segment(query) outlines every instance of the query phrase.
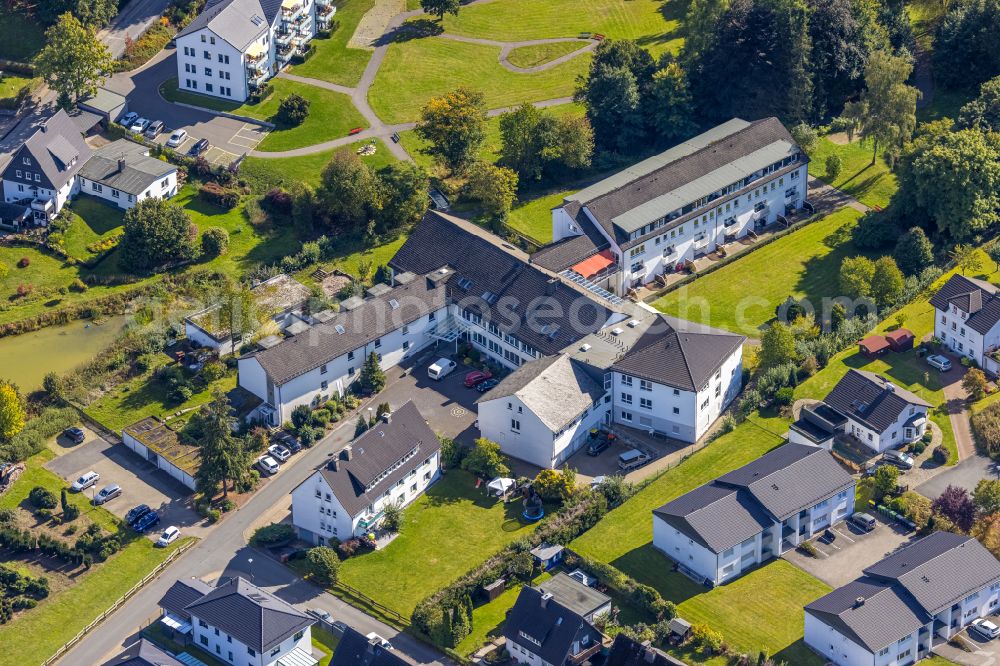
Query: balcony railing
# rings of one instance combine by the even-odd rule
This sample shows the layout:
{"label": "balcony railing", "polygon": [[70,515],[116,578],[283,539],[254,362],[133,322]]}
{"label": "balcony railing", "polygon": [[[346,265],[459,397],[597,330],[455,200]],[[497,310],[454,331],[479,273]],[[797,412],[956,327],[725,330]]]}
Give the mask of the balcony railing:
{"label": "balcony railing", "polygon": [[359,526],[366,529],[378,522],[382,517],[384,515],[384,511],[380,511],[373,515],[362,517],[359,521]]}

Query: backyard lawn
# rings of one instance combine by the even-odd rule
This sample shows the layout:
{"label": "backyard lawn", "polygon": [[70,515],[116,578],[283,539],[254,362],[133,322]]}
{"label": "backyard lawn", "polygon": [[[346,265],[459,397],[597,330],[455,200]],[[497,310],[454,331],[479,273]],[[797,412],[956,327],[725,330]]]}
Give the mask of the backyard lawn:
{"label": "backyard lawn", "polygon": [[[473,627],[471,633],[456,646],[455,650],[461,655],[470,655],[502,631],[506,618],[506,614],[513,606],[523,587],[521,584],[515,584],[505,590],[502,594],[492,601],[475,607],[473,611]],[[552,576],[547,572],[543,572],[532,580],[532,585],[536,586]]]}
{"label": "backyard lawn", "polygon": [[86,247],[96,242],[118,234],[123,223],[124,211],[98,198],[84,195],[77,197],[69,206],[73,215],[69,227],[64,235],[64,246],[67,253],[77,259],[87,261],[96,255]]}
{"label": "backyard lawn", "polygon": [[462,85],[483,92],[489,109],[512,106],[522,103],[571,96],[575,88],[576,77],[586,71],[590,60],[590,54],[584,54],[567,62],[538,73],[515,73],[499,65],[500,47],[487,45],[458,42],[438,37],[426,37],[392,44],[369,92],[369,102],[380,118],[391,124],[416,120],[422,107],[431,97],[449,92]]}
{"label": "backyard lawn", "polygon": [[818,313],[822,313],[822,298],[836,296],[839,270],[842,259],[858,254],[850,240],[850,231],[861,213],[849,208],[843,208],[742,257],[719,269],[667,294],[652,305],[667,314],[744,334],[753,338],[759,337],[761,327],[774,317],[775,310],[789,295],[810,300]]}
{"label": "backyard lawn", "polygon": [[326,654],[319,661],[318,666],[330,666],[333,655],[339,642],[339,638],[332,633],[324,629],[317,625],[313,625],[311,632],[312,645],[315,651],[320,651]]}
{"label": "backyard lawn", "polygon": [[353,87],[357,85],[371,56],[371,50],[347,48],[347,44],[350,40],[362,16],[375,4],[374,0],[341,0],[337,5],[334,21],[338,26],[329,39],[313,39],[316,50],[314,54],[306,63],[290,67],[290,71],[297,75],[321,79],[338,84]]}
{"label": "backyard lawn", "polygon": [[[15,97],[23,87],[32,83],[32,79],[27,77],[20,76],[16,74],[0,70],[0,99],[11,98]],[[5,15],[0,14],[0,20],[4,20]]]}
{"label": "backyard lawn", "polygon": [[541,195],[527,201],[516,201],[508,220],[508,225],[517,231],[543,244],[552,242],[552,208],[562,204],[564,197],[578,190],[572,189],[568,190],[561,190]]}
{"label": "backyard lawn", "polygon": [[[832,141],[827,137],[820,137],[817,147],[810,155],[809,174],[853,196],[863,203],[874,208],[885,208],[897,189],[896,176],[891,172],[880,154],[873,165],[871,164],[872,154],[872,144],[858,140],[851,143],[839,144]],[[833,154],[840,155],[842,162],[840,173],[836,178],[827,177],[826,162],[827,157]]]}
{"label": "backyard lawn", "polygon": [[541,65],[573,52],[586,46],[585,42],[556,42],[550,43],[535,44],[516,48],[511,50],[508,56],[508,62],[517,67],[528,68]]}
{"label": "backyard lawn", "polygon": [[469,473],[459,470],[449,470],[443,478],[431,487],[404,512],[404,522],[399,536],[384,549],[352,558],[343,562],[340,571],[340,580],[407,617],[421,599],[451,582],[507,543],[530,534],[535,525],[525,523],[520,516],[521,502],[504,504],[486,496],[483,490],[475,488],[475,478]]}

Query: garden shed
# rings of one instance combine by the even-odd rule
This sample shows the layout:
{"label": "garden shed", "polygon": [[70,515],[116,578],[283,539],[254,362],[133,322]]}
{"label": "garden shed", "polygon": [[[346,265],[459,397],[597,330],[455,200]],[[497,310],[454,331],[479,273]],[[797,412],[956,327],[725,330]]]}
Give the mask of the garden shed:
{"label": "garden shed", "polygon": [[890,346],[885,336],[879,335],[872,335],[860,341],[859,342],[859,353],[870,359],[873,359],[883,355],[890,350]]}
{"label": "garden shed", "polygon": [[893,351],[898,353],[908,351],[914,347],[915,335],[909,330],[904,328],[900,328],[886,334],[885,338],[889,346]]}

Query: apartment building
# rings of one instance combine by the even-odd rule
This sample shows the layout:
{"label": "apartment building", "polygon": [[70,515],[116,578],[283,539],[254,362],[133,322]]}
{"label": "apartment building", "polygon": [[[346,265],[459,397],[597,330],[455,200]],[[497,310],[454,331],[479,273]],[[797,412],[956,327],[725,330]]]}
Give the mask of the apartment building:
{"label": "apartment building", "polygon": [[1000,298],[997,286],[985,281],[954,274],[949,279],[929,301],[935,309],[935,336],[947,348],[957,354],[967,357],[996,377],[1000,373],[1000,363],[995,356],[1000,343]]}

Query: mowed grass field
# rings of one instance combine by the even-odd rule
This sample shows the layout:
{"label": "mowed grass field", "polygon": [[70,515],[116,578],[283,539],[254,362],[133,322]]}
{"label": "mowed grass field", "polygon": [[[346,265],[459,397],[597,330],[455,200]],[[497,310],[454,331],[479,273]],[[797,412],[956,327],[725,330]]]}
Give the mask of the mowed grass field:
{"label": "mowed grass field", "polygon": [[454,34],[505,41],[517,41],[561,37],[575,37],[585,33],[598,33],[614,39],[634,39],[652,52],[655,57],[666,51],[677,52],[681,46],[680,23],[688,4],[677,0],[496,0],[492,2],[463,7],[457,16],[446,15],[444,22],[445,31]]}
{"label": "mowed grass field", "polygon": [[536,44],[516,48],[511,50],[508,56],[508,62],[514,66],[527,68],[541,65],[585,47],[585,42],[560,42]]}
{"label": "mowed grass field", "polygon": [[483,92],[489,109],[513,106],[521,103],[568,97],[573,94],[577,76],[586,72],[591,56],[584,54],[545,71],[530,74],[513,72],[501,66],[499,62],[500,47],[459,42],[439,37],[427,37],[392,44],[369,92],[369,101],[374,111],[386,122],[398,123],[416,120],[422,108],[430,98],[446,93],[460,86]]}
{"label": "mowed grass field", "polygon": [[303,64],[291,67],[290,71],[297,75],[322,79],[334,83],[352,87],[357,85],[371,56],[371,50],[347,48],[348,43],[363,15],[375,4],[374,0],[342,0],[336,3],[337,11],[333,20],[339,25],[329,39],[316,39],[312,42],[316,48],[314,55]]}
{"label": "mowed grass field", "polygon": [[[372,140],[358,141],[342,148],[332,149],[295,157],[283,157],[269,158],[249,156],[242,164],[240,176],[252,180],[256,179],[273,185],[282,184],[287,186],[298,181],[314,187],[319,185],[322,171],[337,150],[356,150]],[[360,159],[374,169],[379,169],[396,161],[382,140],[376,138],[376,151],[374,155],[360,156]]]}
{"label": "mowed grass field", "polygon": [[755,338],[760,336],[762,326],[774,317],[775,309],[790,295],[811,300],[817,312],[822,312],[822,298],[838,295],[837,287],[840,265],[843,259],[857,254],[850,239],[850,232],[861,214],[851,208],[843,208],[742,257],[719,269],[667,294],[652,305],[667,314],[740,333]]}
{"label": "mowed grass field", "polygon": [[[274,77],[270,82],[275,91],[260,104],[242,106],[235,112],[275,123],[276,129],[268,133],[257,149],[263,151],[282,151],[316,144],[346,136],[351,128],[368,126],[363,116],[353,105],[349,96],[314,86]],[[297,126],[283,126],[276,118],[281,101],[293,93],[300,95],[310,102],[309,113],[305,121]]]}
{"label": "mowed grass field", "polygon": [[[898,188],[896,176],[891,172],[880,154],[872,165],[872,143],[859,140],[843,144],[835,143],[827,137],[820,137],[817,147],[810,155],[809,174],[853,196],[863,203],[873,208],[885,208]],[[841,171],[835,179],[828,176],[826,165],[826,159],[833,154],[839,155],[842,161]]]}

